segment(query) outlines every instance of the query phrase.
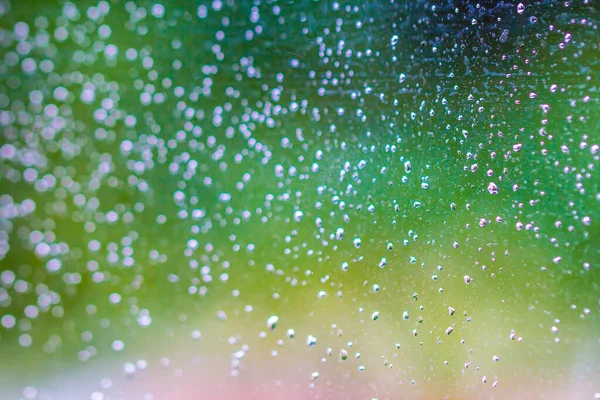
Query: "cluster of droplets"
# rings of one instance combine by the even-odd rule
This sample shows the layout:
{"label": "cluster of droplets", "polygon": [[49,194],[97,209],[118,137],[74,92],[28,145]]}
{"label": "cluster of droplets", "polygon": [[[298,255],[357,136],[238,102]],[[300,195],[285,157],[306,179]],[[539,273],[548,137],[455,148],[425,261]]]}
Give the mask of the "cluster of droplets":
{"label": "cluster of droplets", "polygon": [[[299,14],[303,44],[292,51],[279,44],[266,46],[273,53],[268,62],[246,50],[262,46],[270,23],[278,29],[277,43],[284,43],[299,32],[286,30],[294,6],[249,4],[241,31],[228,3],[215,0],[190,12],[168,4],[110,4],[104,0],[89,8],[65,1],[55,19],[37,15],[33,24],[21,21],[2,31],[1,46],[7,50],[0,71],[9,90],[0,95],[0,122],[4,139],[0,149],[1,173],[13,193],[0,195],[0,261],[19,249],[32,253],[40,271],[24,264],[0,273],[1,328],[9,332],[18,330],[17,343],[24,348],[36,343],[33,326],[45,315],[67,320],[71,311],[62,301],[82,288],[103,295],[79,307],[106,332],[117,322],[102,310],[126,307],[124,314],[141,330],[152,325],[151,295],[136,295],[152,286],[145,279],[155,279],[165,288],[197,300],[227,287],[235,303],[247,294],[237,288],[246,268],[266,280],[272,305],[292,296],[282,285],[311,291],[311,302],[343,301],[350,280],[362,273],[365,295],[375,295],[379,305],[360,306],[358,311],[380,327],[394,319],[385,305],[397,276],[415,274],[410,285],[447,285],[458,295],[468,295],[486,283],[481,270],[495,278],[502,270],[478,259],[470,265],[438,260],[471,251],[477,258],[490,243],[490,233],[531,232],[535,239],[546,238],[559,254],[549,260],[558,268],[579,229],[588,237],[594,224],[593,205],[568,200],[574,223],[564,213],[548,227],[538,214],[555,187],[537,175],[543,167],[560,171],[561,188],[596,202],[599,198],[593,183],[599,148],[592,133],[567,141],[550,121],[559,110],[557,96],[571,96],[572,87],[560,82],[522,90],[515,80],[535,77],[540,49],[517,46],[513,54],[494,54],[490,46],[422,33],[404,38],[402,29],[434,19],[463,20],[470,29],[484,29],[480,16],[495,15],[500,29],[490,34],[504,53],[520,34],[502,20],[527,16],[530,24],[538,23],[533,8],[519,2],[503,15],[502,6],[463,14],[458,8],[429,7],[426,18],[396,18],[391,36],[363,40],[374,18],[361,15],[361,7],[336,3],[326,6],[335,18],[315,28],[313,15]],[[435,312],[416,304],[403,310],[398,322],[409,338],[420,341]],[[112,337],[107,348],[98,348],[94,340],[102,335],[90,329],[78,333],[85,345],[76,355],[84,363],[103,351],[126,352],[130,345],[124,337]],[[292,316],[267,310],[260,338],[276,337],[278,325]],[[182,26],[201,26],[211,33],[200,50],[191,49]],[[500,121],[502,112],[518,114],[533,109],[542,116],[538,128],[516,121]],[[306,336],[306,345],[331,356],[337,348],[316,330]],[[238,375],[249,346],[232,339],[231,375]],[[562,52],[578,43],[577,33],[552,26],[547,31],[561,34],[555,46]],[[435,326],[438,345],[465,329],[458,322]],[[496,89],[472,90],[467,81],[476,74],[495,82]],[[67,335],[52,334],[42,345],[46,353],[56,352]],[[467,214],[466,235],[460,227],[443,234],[436,230]],[[146,360],[124,364],[125,375],[132,376],[148,367]],[[568,100],[572,108],[596,101],[590,93]],[[361,341],[347,341],[338,349],[341,362],[349,359],[349,348]],[[527,158],[540,154],[542,161],[532,166],[532,178],[527,178]],[[444,294],[444,288],[424,286],[422,297]],[[217,304],[216,319],[223,323],[233,314]],[[484,51],[492,69],[471,62]],[[586,116],[570,113],[564,118],[570,123],[584,123]],[[34,399],[38,389],[26,387],[22,395]],[[63,231],[66,221],[76,227],[71,237]],[[549,329],[558,343],[558,318]],[[281,252],[281,259],[264,252],[267,247]],[[297,331],[288,327],[284,336],[294,340]],[[455,308],[445,304],[449,318],[455,318]],[[471,223],[487,230],[471,234]],[[311,372],[311,387],[322,372]],[[191,338],[198,341],[203,334],[193,329]],[[252,314],[254,306],[246,303],[243,313]],[[575,153],[586,161],[582,167],[573,158]],[[38,282],[37,272],[47,275],[47,282]],[[505,111],[492,103],[506,100]],[[361,361],[357,369],[362,372],[369,363]],[[92,393],[93,400],[104,398],[101,392]],[[298,81],[307,82],[306,90],[297,87]],[[124,29],[135,41],[118,34]],[[102,287],[115,285],[106,296]],[[493,206],[504,201],[501,213]],[[553,40],[546,31],[539,38]],[[181,78],[187,70],[192,80]]]}

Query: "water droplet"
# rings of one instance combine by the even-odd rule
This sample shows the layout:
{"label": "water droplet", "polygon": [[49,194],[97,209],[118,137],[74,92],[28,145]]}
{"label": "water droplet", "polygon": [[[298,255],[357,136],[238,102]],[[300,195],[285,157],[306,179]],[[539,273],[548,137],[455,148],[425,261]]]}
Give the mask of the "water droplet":
{"label": "water droplet", "polygon": [[274,330],[277,325],[278,321],[279,321],[279,317],[275,315],[271,315],[267,320],[267,325],[268,329],[273,330]]}
{"label": "water droplet", "polygon": [[384,257],[382,257],[379,263],[379,268],[385,268],[387,265],[387,259]]}

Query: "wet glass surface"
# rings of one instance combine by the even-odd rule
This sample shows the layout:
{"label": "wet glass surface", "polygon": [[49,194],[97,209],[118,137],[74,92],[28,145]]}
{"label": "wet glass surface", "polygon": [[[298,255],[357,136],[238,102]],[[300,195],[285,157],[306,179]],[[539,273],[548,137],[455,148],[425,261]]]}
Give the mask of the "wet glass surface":
{"label": "wet glass surface", "polygon": [[600,399],[600,258],[599,229],[600,60],[599,5],[592,0],[515,2],[233,1],[192,2],[0,0],[0,372],[0,397],[8,399],[356,399],[503,398]]}

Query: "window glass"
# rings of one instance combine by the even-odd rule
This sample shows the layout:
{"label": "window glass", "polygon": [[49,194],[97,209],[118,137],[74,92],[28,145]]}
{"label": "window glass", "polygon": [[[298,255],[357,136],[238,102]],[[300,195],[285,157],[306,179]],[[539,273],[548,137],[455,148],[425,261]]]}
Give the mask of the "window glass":
{"label": "window glass", "polygon": [[0,360],[1,399],[368,399],[491,398],[600,399],[600,235],[599,5],[593,1],[276,1],[272,0],[154,1],[140,0],[64,1],[0,0]]}

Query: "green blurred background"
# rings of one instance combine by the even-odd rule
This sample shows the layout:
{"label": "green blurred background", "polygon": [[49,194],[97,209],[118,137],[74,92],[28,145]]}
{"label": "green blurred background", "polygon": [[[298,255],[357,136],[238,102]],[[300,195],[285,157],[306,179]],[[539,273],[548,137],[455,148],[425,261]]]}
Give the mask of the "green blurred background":
{"label": "green blurred background", "polygon": [[[591,1],[510,3],[506,2],[242,1],[163,1],[41,2],[4,0],[0,4],[0,125],[2,130],[0,195],[0,345],[2,398],[108,399],[275,398],[593,398],[600,393],[598,174],[600,49],[597,3]],[[270,316],[278,316],[277,327],[267,325]]]}

